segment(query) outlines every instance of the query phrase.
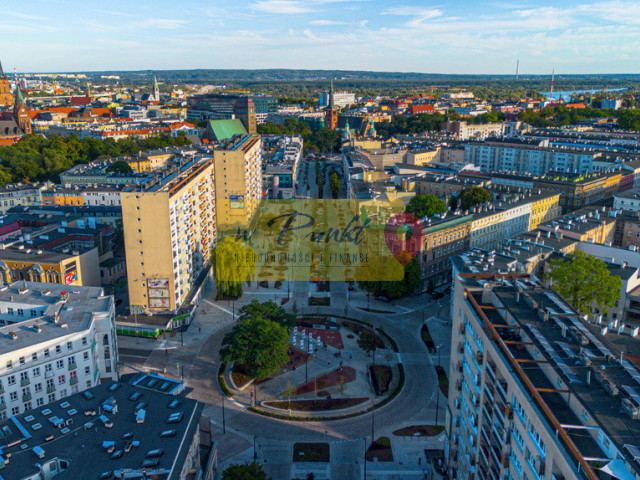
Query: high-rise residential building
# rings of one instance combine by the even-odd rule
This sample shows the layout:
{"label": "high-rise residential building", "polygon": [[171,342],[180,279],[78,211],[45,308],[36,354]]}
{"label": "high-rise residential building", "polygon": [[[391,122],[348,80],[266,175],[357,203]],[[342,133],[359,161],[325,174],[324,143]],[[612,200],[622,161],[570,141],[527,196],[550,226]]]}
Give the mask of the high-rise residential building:
{"label": "high-rise residential building", "polygon": [[210,255],[216,239],[216,191],[213,160],[209,157],[190,160],[172,174],[159,180],[154,187],[144,190],[130,189],[121,193],[129,298],[132,309],[148,312],[174,312],[180,307],[200,273],[210,261]]}
{"label": "high-rise residential building", "polygon": [[247,226],[257,207],[262,197],[262,138],[258,135],[247,135],[242,137],[238,136],[217,146],[214,151],[216,206],[216,220],[219,232],[226,228],[240,226]]}
{"label": "high-rise residential building", "polygon": [[101,288],[18,281],[0,288],[0,420],[23,413],[110,380],[117,380],[118,355],[115,328],[115,310],[113,297],[105,296]]}
{"label": "high-rise residential building", "polygon": [[452,312],[453,327],[449,385],[447,428],[450,440],[449,461],[456,478],[488,480],[511,479],[579,480],[607,478],[628,479],[637,478],[640,473],[640,372],[634,359],[638,341],[628,336],[621,336],[586,322],[553,291],[543,288],[535,276],[479,272],[457,275],[453,291]]}

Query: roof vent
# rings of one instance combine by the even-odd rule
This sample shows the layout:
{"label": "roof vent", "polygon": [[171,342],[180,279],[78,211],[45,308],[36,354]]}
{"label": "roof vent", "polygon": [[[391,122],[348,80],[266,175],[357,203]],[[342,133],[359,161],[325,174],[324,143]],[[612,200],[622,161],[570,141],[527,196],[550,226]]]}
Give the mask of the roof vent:
{"label": "roof vent", "polygon": [[41,459],[44,458],[45,455],[45,451],[39,446],[37,446],[33,448],[33,452],[35,453],[37,457]]}

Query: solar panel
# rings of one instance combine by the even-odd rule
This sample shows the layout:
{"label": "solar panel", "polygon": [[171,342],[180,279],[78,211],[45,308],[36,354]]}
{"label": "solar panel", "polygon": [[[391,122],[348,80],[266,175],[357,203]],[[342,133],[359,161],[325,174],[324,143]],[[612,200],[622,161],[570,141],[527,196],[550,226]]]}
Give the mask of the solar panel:
{"label": "solar panel", "polygon": [[562,350],[569,359],[574,359],[576,358],[576,354],[572,348],[567,344],[563,342],[556,342],[556,343]]}
{"label": "solar panel", "polygon": [[632,387],[627,385],[622,385],[622,390],[633,400],[636,405],[636,406],[640,406],[640,394],[638,394],[636,390]]}
{"label": "solar panel", "polygon": [[640,450],[637,446],[629,444],[625,444],[624,447],[631,455],[634,459],[635,461],[640,462]]}
{"label": "solar panel", "polygon": [[550,358],[555,362],[560,370],[564,373],[571,383],[580,383],[579,378],[575,375],[571,369],[565,362],[557,353],[556,351],[547,340],[540,332],[536,327],[529,325],[528,327],[534,336],[542,346],[545,351]]}

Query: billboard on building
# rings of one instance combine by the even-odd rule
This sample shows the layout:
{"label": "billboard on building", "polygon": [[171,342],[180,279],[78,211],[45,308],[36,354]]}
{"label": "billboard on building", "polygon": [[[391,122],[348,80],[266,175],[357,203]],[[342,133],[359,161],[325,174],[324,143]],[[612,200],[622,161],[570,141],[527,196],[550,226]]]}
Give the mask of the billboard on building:
{"label": "billboard on building", "polygon": [[230,209],[243,209],[244,207],[244,196],[240,195],[232,195],[228,198],[230,198]]}

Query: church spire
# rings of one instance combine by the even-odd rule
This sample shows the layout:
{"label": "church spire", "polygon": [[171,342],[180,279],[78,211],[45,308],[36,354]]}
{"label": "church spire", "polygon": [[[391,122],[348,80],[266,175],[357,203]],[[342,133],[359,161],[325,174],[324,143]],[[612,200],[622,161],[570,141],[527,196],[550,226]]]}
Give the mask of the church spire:
{"label": "church spire", "polygon": [[25,106],[25,101],[21,91],[20,87],[17,83],[16,85],[15,98],[15,102],[14,106],[17,108],[21,106]]}
{"label": "church spire", "polygon": [[153,85],[153,96],[155,101],[159,101],[160,99],[160,95],[159,88],[156,76],[154,74]]}
{"label": "church spire", "polygon": [[330,82],[329,99],[329,107],[330,109],[334,109],[335,107],[334,97],[333,78],[332,78]]}
{"label": "church spire", "polygon": [[1,60],[0,62],[0,78],[3,78],[5,75],[3,70]]}

